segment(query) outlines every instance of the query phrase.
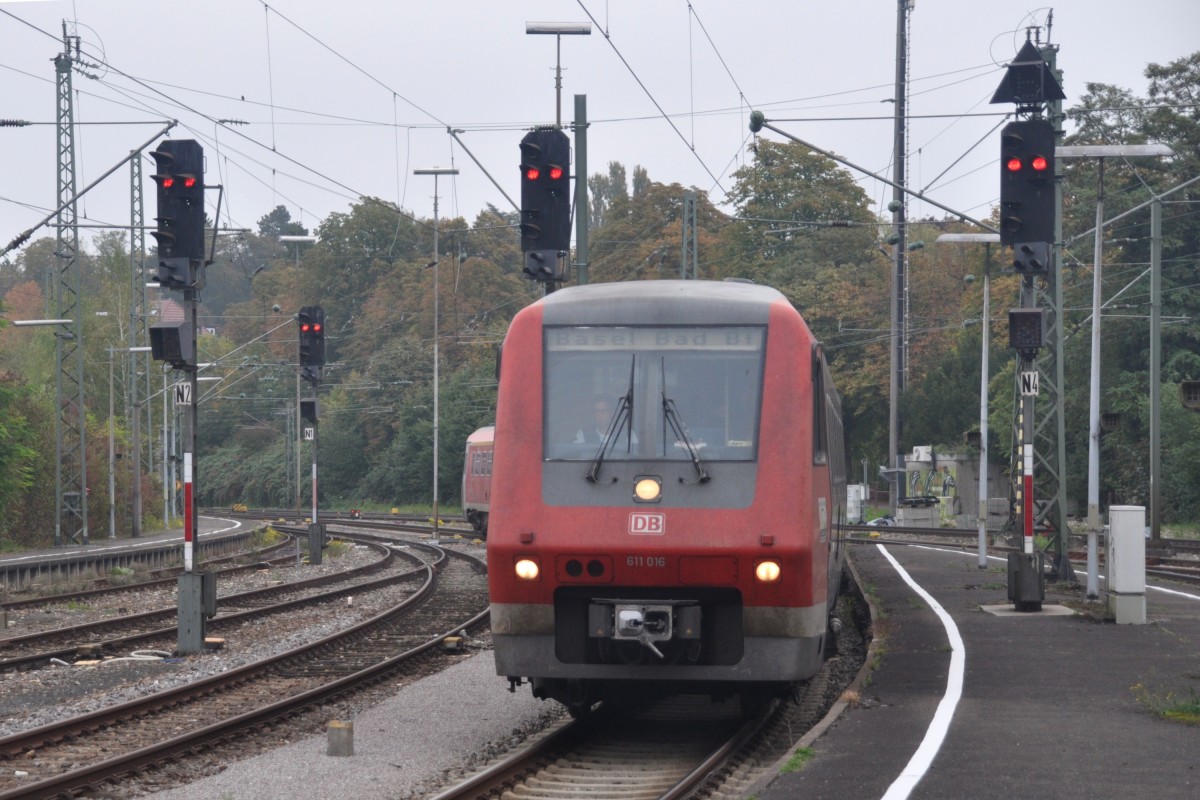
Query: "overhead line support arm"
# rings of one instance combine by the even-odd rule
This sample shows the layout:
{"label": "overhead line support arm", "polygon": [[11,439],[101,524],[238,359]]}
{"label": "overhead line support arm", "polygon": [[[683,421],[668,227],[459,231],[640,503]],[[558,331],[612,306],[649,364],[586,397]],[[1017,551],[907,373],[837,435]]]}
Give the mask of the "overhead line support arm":
{"label": "overhead line support arm", "polygon": [[127,156],[116,163],[106,172],[57,208],[33,226],[16,237],[0,252],[0,258],[24,244],[31,237],[33,233],[52,219],[56,217],[67,207],[74,203],[85,194],[130,160],[138,155],[158,138],[164,135],[177,124],[177,121],[170,121],[164,128]]}
{"label": "overhead line support arm", "polygon": [[853,163],[833,153],[818,147],[766,122],[761,116],[761,112],[753,112],[751,118],[751,130],[755,132],[759,129],[766,128],[792,141],[803,145],[814,151],[848,167],[945,211],[964,221],[972,223],[988,232],[999,233],[997,229],[966,214],[932,200],[921,192],[912,190]]}

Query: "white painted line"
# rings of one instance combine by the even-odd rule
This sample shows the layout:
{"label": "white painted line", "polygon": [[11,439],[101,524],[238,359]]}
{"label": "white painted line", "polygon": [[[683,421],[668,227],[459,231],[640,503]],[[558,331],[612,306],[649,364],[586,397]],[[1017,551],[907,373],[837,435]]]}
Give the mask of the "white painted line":
{"label": "white painted line", "polygon": [[[134,552],[141,549],[150,549],[182,540],[182,532],[179,536],[150,540],[130,539],[120,545],[110,546],[106,549],[111,553],[121,553]],[[244,522],[232,519],[199,515],[199,519],[230,523],[224,527],[198,533],[198,537],[208,537],[242,527]],[[0,566],[18,566],[26,562],[39,562],[47,558],[46,554],[34,553],[0,558]],[[98,548],[83,546],[70,549],[62,549],[52,552],[55,558],[74,556],[94,555],[102,551]]]}
{"label": "white painted line", "polygon": [[962,693],[965,668],[965,648],[957,627],[951,617],[937,601],[914,580],[882,545],[877,545],[879,550],[904,580],[932,609],[944,626],[952,651],[946,689],[924,738],[911,759],[883,796],[883,800],[905,800],[928,771],[945,738]]}
{"label": "white painted line", "polygon": [[[1200,601],[1200,595],[1173,589],[1146,584],[1146,589],[1160,592],[1192,600]],[[974,558],[977,554],[965,551],[926,545],[911,545],[916,549],[928,550],[937,552],[952,553],[967,556]],[[999,561],[1006,561],[1006,558],[995,556],[988,556],[989,559]],[[1098,576],[1102,580],[1106,580],[1106,576],[1102,574]]]}
{"label": "white painted line", "polygon": [[1147,584],[1146,589],[1162,592],[1168,594],[1193,600],[1200,601],[1200,595],[1185,592]]}
{"label": "white painted line", "polygon": [[230,524],[225,527],[216,529],[206,532],[209,535],[221,533],[242,527],[243,522],[226,518],[201,516],[200,519],[208,519],[217,522],[226,522]]}

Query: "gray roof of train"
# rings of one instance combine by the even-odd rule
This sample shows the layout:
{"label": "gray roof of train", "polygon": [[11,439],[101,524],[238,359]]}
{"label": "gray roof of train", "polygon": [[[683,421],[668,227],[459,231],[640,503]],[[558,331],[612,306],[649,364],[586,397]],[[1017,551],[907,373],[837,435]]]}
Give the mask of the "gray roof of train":
{"label": "gray roof of train", "polygon": [[565,288],[548,295],[540,301],[544,305],[543,325],[699,325],[767,324],[770,305],[784,298],[780,292],[769,287],[740,282],[666,280],[605,283]]}

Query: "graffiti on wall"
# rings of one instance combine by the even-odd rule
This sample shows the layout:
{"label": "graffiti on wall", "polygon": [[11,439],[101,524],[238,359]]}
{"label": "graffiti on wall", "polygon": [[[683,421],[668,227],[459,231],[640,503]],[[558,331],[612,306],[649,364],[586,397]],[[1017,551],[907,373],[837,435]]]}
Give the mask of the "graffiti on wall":
{"label": "graffiti on wall", "polygon": [[927,506],[937,505],[940,519],[954,523],[956,514],[961,513],[956,478],[957,466],[952,463],[923,470],[920,466],[908,471],[909,493],[908,499],[911,503]]}

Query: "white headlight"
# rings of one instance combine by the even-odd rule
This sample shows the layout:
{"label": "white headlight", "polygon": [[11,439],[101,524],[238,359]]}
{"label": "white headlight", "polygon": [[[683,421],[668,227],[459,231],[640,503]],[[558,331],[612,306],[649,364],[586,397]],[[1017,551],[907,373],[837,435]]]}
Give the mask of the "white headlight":
{"label": "white headlight", "polygon": [[539,569],[538,565],[535,561],[528,559],[522,559],[515,563],[515,573],[518,578],[524,580],[535,580],[539,574]]}
{"label": "white headlight", "polygon": [[779,564],[773,561],[763,561],[758,564],[755,571],[756,576],[759,581],[766,583],[771,583],[776,581],[780,578],[781,570]]}

